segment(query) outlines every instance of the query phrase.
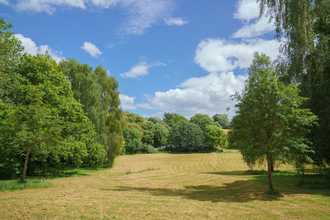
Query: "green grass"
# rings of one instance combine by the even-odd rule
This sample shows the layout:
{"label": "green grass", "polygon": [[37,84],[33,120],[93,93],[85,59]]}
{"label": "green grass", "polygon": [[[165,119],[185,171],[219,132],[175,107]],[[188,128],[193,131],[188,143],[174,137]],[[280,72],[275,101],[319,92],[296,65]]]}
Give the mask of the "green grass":
{"label": "green grass", "polygon": [[13,190],[35,189],[54,187],[53,186],[53,184],[43,179],[27,179],[24,183],[19,180],[6,180],[0,181],[0,191]]}

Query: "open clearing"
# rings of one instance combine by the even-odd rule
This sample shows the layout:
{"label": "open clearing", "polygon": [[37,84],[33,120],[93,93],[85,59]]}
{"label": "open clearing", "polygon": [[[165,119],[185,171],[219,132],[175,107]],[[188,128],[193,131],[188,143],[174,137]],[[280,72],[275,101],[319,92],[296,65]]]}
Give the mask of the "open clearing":
{"label": "open clearing", "polygon": [[[282,219],[330,219],[330,190],[312,190],[300,188],[293,185],[299,181],[300,177],[293,175],[277,175],[273,177],[275,188],[284,194],[280,197],[263,194],[268,189],[267,176],[263,175],[245,175],[244,172],[249,169],[243,162],[239,153],[210,153],[206,154],[181,154],[129,155],[117,157],[115,168],[91,173],[81,177],[60,178],[51,180],[55,187],[44,189],[31,189],[20,191],[10,191],[0,192],[0,219],[144,219]],[[280,165],[279,170],[291,170],[289,166]]]}

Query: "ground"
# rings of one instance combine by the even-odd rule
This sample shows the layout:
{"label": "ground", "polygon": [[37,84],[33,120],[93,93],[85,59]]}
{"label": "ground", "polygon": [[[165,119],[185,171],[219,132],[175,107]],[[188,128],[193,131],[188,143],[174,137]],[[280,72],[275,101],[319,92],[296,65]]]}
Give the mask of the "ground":
{"label": "ground", "polygon": [[267,175],[249,175],[245,172],[249,169],[243,162],[240,153],[175,154],[128,155],[118,157],[114,168],[90,173],[80,177],[60,178],[49,180],[55,187],[44,189],[31,189],[20,191],[10,191],[0,192],[0,219],[7,219],[145,219],[330,219],[330,190],[313,190],[301,188],[294,185],[301,178],[291,174],[292,167],[282,165],[276,168],[284,172],[274,175],[274,186],[281,192],[283,196],[271,196],[264,193],[268,188]]}

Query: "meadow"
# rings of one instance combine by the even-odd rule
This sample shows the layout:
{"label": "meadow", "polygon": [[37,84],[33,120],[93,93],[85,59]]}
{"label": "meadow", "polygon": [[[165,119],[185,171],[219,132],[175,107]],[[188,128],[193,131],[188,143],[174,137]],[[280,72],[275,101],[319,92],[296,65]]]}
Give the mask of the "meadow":
{"label": "meadow", "polygon": [[[53,187],[41,189],[31,189],[0,192],[0,219],[7,219],[330,219],[330,190],[312,189],[303,188],[297,186],[302,177],[296,174],[290,165],[278,165],[274,174],[273,179],[275,188],[281,192],[281,196],[264,194],[268,187],[267,176],[265,172],[251,172],[242,159],[241,154],[235,151],[224,153],[184,154],[170,154],[162,153],[118,156],[114,168],[84,174],[78,176],[62,178],[55,178],[47,180]],[[258,171],[264,168],[259,166]]]}

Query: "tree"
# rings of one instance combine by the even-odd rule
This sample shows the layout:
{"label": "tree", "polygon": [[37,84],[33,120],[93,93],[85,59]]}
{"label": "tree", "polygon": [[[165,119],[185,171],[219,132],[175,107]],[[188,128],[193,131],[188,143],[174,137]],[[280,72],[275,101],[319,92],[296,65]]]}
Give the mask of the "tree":
{"label": "tree", "polygon": [[213,116],[214,120],[214,122],[216,122],[224,129],[228,129],[230,124],[228,119],[228,115],[226,114],[217,114]]}
{"label": "tree", "polygon": [[181,121],[177,123],[176,123],[171,130],[170,134],[170,138],[171,142],[174,146],[176,151],[183,152],[196,152],[200,150],[203,150],[203,133],[201,129],[198,125],[188,122]]}
{"label": "tree", "polygon": [[232,98],[238,102],[236,106],[237,110],[232,130],[230,134],[235,142],[240,146],[240,150],[244,160],[248,165],[252,166],[256,163],[263,163],[266,159],[268,170],[268,177],[269,189],[273,191],[273,186],[271,168],[272,164],[275,160],[297,162],[297,155],[301,156],[307,161],[311,161],[306,152],[312,152],[311,148],[307,145],[308,140],[304,135],[310,130],[307,128],[316,123],[317,117],[311,113],[308,109],[299,108],[306,99],[298,95],[299,91],[296,84],[290,84],[288,87],[278,80],[279,74],[274,71],[270,71],[264,69],[250,72],[245,88],[241,94],[237,93]]}
{"label": "tree", "polygon": [[48,106],[43,104],[42,99],[43,93],[42,86],[29,86],[25,88],[26,92],[24,98],[28,104],[24,103],[13,106],[9,115],[1,119],[0,126],[0,133],[2,137],[0,143],[2,145],[6,144],[6,152],[2,156],[8,156],[7,152],[24,152],[26,156],[25,157],[23,172],[22,177],[22,182],[24,182],[30,153],[36,157],[42,154],[45,155],[56,152],[56,148],[58,148],[58,144],[61,143],[61,137],[60,133],[62,130],[61,122],[58,115],[54,114]]}
{"label": "tree", "polygon": [[330,84],[330,5],[328,0],[317,0],[313,1],[297,0],[293,1],[285,0],[257,0],[260,4],[260,16],[265,14],[275,21],[277,39],[280,40],[283,36],[286,38],[280,49],[281,56],[277,61],[276,70],[283,76],[281,80],[287,84],[298,82],[301,96],[309,98],[307,102],[303,105],[310,109],[319,119],[319,126],[314,126],[308,136],[314,144],[312,147],[315,153],[310,155],[313,159],[316,165],[327,167],[330,161]]}
{"label": "tree", "polygon": [[207,125],[209,126],[206,126],[204,133],[203,132],[206,146],[210,148],[210,149],[214,149],[218,147],[220,148],[224,148],[227,147],[227,136],[224,130],[223,129],[217,126],[211,125]]}
{"label": "tree", "polygon": [[137,130],[138,129],[125,127],[123,130],[123,134],[125,141],[125,152],[123,153],[133,154],[138,153],[140,152],[141,144],[141,140],[142,134]]}
{"label": "tree", "polygon": [[181,120],[187,122],[188,120],[183,116],[179,114],[175,113],[164,113],[164,116],[163,121],[171,127],[173,127],[174,124]]}
{"label": "tree", "polygon": [[96,80],[101,87],[101,92],[99,96],[101,103],[101,107],[102,111],[107,112],[107,116],[103,131],[97,140],[105,146],[106,156],[107,161],[109,167],[113,166],[115,158],[120,154],[124,145],[123,129],[126,125],[126,117],[124,112],[120,106],[120,101],[119,96],[120,92],[118,91],[119,85],[118,81],[113,77],[107,76],[107,71],[100,65],[96,67],[93,73],[93,76],[96,77]]}
{"label": "tree", "polygon": [[168,141],[169,132],[164,125],[158,124],[156,124],[153,131],[154,136],[153,137],[154,142],[154,146],[157,147],[164,145],[166,145]]}
{"label": "tree", "polygon": [[191,117],[190,122],[195,124],[199,126],[203,132],[204,132],[204,131],[206,127],[206,126],[211,125],[215,125],[215,124],[212,118],[211,119],[208,115],[204,114],[200,114],[198,113]]}
{"label": "tree", "polygon": [[[10,108],[16,114],[22,114],[15,123],[22,123],[27,125],[33,122],[33,119],[40,119],[41,123],[36,123],[33,128],[39,134],[38,138],[44,140],[52,135],[48,132],[43,133],[42,129],[46,129],[45,126],[53,123],[56,118],[61,126],[61,132],[58,136],[57,140],[63,140],[60,144],[56,145],[54,140],[55,151],[41,150],[30,150],[28,157],[38,159],[38,161],[45,161],[48,159],[54,162],[60,162],[64,160],[70,160],[76,165],[86,163],[91,165],[97,163],[104,153],[102,146],[94,141],[95,134],[93,125],[85,115],[80,105],[73,97],[69,82],[61,72],[61,69],[51,57],[47,55],[40,55],[34,56],[25,54],[21,56],[20,61],[13,72],[8,72],[11,78],[11,86],[5,88],[4,99],[10,100],[6,108],[6,114],[1,115],[3,121],[10,120]],[[15,167],[19,167],[21,163],[21,155],[27,154],[23,147],[18,150],[10,139],[0,139],[0,150],[6,150],[7,155],[11,160],[3,161],[7,158],[0,157],[0,162],[6,166],[0,169],[12,169],[12,172],[18,172]],[[31,90],[35,87],[39,95],[32,99],[26,97],[31,97]],[[12,136],[16,132],[33,132],[27,129],[25,131],[17,129],[11,131]],[[0,128],[6,134],[6,125],[2,124]],[[40,112],[33,112],[36,108],[40,108]],[[45,119],[41,120],[44,115]],[[44,147],[41,149],[48,149]]]}

